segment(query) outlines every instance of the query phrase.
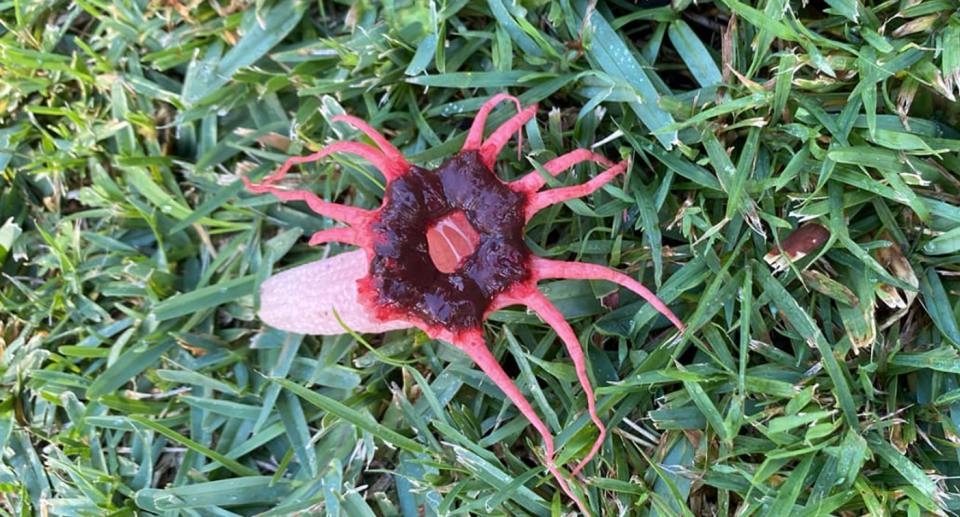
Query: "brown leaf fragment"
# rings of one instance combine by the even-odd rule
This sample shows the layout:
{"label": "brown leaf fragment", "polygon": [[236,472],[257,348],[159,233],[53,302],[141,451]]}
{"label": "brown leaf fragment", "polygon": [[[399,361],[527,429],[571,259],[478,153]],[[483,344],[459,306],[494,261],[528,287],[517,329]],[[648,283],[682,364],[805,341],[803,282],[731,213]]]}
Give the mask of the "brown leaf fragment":
{"label": "brown leaf fragment", "polygon": [[896,29],[891,35],[895,38],[899,38],[908,35],[927,31],[940,19],[941,15],[939,14],[930,15],[913,19]]}
{"label": "brown leaf fragment", "polygon": [[902,424],[896,423],[890,426],[890,442],[901,454],[905,453],[907,449],[907,444],[904,442]]}
{"label": "brown leaf fragment", "polygon": [[[270,132],[254,138],[258,143],[265,147],[271,147],[286,152],[291,144],[291,139],[275,132]],[[233,131],[237,136],[245,137],[254,133],[256,131],[246,128],[238,128]]]}
{"label": "brown leaf fragment", "polygon": [[178,339],[176,344],[183,349],[187,351],[196,357],[205,356],[207,353],[207,351],[201,348],[192,345],[182,340]]}
{"label": "brown leaf fragment", "polygon": [[907,77],[902,83],[897,98],[897,111],[901,121],[905,128],[910,132],[909,117],[909,113],[918,90],[919,84],[916,80],[911,77]]}
{"label": "brown leaf fragment", "polygon": [[830,232],[824,226],[814,223],[808,223],[801,226],[781,241],[781,247],[771,249],[763,259],[778,271],[788,267],[787,257],[792,263],[801,259],[822,246],[830,238]]}
{"label": "brown leaf fragment", "polygon": [[722,79],[724,84],[729,84],[730,80],[730,73],[733,69],[734,63],[734,48],[733,35],[737,29],[737,19],[735,11],[731,15],[726,28],[722,32],[721,54],[722,58]]}
{"label": "brown leaf fragment", "polygon": [[[919,289],[919,281],[914,270],[897,244],[890,246],[876,249],[874,253],[877,260],[885,269],[898,279],[911,286]],[[879,283],[876,288],[878,296],[889,308],[897,310],[879,325],[880,330],[884,330],[892,325],[906,314],[918,296],[918,290],[911,291],[901,290],[888,284]],[[884,233],[881,238],[894,241],[888,233]]]}
{"label": "brown leaf fragment", "polygon": [[605,308],[609,310],[614,310],[619,308],[619,291],[615,291],[601,298],[601,305]]}

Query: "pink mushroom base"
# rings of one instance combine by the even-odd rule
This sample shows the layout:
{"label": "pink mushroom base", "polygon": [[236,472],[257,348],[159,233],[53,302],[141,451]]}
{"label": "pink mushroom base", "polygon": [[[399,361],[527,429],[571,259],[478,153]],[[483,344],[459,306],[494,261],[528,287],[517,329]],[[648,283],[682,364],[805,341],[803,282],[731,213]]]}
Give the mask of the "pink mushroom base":
{"label": "pink mushroom base", "polygon": [[[628,162],[614,163],[600,155],[580,148],[548,162],[543,168],[554,176],[584,161],[594,161],[608,168],[583,185],[540,191],[546,181],[536,170],[513,182],[502,182],[492,171],[495,160],[510,137],[536,115],[536,105],[521,109],[518,99],[500,93],[481,107],[467,136],[463,149],[433,171],[414,166],[384,137],[360,119],[350,116],[334,117],[364,132],[378,147],[356,142],[337,142],[310,156],[292,158],[257,186],[244,179],[252,193],[270,193],[285,201],[304,201],[316,213],[351,225],[317,232],[308,243],[343,242],[361,248],[275,275],[262,284],[260,318],[277,329],[306,334],[342,334],[344,325],[357,332],[376,333],[416,326],[433,338],[446,340],[467,354],[504,393],[535,428],[545,443],[545,467],[585,515],[590,515],[582,499],[570,487],[569,481],[597,454],[607,432],[596,411],[594,394],[586,372],[584,353],[576,334],[556,307],[537,289],[537,281],[549,279],[586,279],[611,281],[637,293],[683,331],[683,323],[652,293],[632,277],[599,265],[548,260],[532,255],[523,242],[524,225],[542,208],[592,193],[626,170]],[[489,313],[511,305],[525,305],[556,331],[571,358],[587,400],[589,415],[600,432],[591,449],[566,478],[554,463],[555,449],[552,434],[486,346],[482,325]],[[373,211],[328,202],[307,191],[285,191],[274,186],[293,165],[314,161],[334,152],[352,153],[365,158],[384,174],[388,182],[382,206]],[[451,220],[460,234],[470,234],[471,246],[453,245],[456,249],[436,253],[435,226]],[[520,112],[483,140],[484,123],[491,109],[503,100],[513,100]],[[454,255],[438,267],[437,256]]]}

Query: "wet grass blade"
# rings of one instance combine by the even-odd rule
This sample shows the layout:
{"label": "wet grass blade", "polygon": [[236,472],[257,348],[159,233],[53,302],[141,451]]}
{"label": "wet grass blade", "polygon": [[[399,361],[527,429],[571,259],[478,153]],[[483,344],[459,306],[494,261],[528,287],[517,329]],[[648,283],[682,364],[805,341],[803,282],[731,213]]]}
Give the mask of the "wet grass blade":
{"label": "wet grass blade", "polygon": [[343,404],[321,394],[309,390],[286,379],[275,379],[270,380],[314,405],[361,429],[370,433],[388,443],[408,451],[421,453],[427,451],[422,445],[391,430],[381,425],[370,417]]}

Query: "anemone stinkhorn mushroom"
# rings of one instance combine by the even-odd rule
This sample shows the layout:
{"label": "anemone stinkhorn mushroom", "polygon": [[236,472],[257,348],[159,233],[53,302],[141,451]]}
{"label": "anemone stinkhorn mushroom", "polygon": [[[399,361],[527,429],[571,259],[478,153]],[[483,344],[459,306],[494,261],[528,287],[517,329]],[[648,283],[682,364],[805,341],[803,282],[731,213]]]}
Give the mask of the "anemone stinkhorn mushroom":
{"label": "anemone stinkhorn mushroom", "polygon": [[[589,414],[600,432],[592,448],[571,473],[571,479],[599,451],[607,430],[598,416],[580,341],[559,310],[537,289],[537,281],[549,279],[587,279],[611,281],[637,293],[683,331],[683,324],[657,297],[637,281],[621,272],[599,265],[551,260],[534,256],[523,242],[524,226],[540,209],[594,192],[626,170],[628,161],[615,162],[582,148],[547,162],[543,169],[555,176],[581,162],[594,161],[608,168],[585,184],[540,191],[546,181],[536,170],[512,182],[503,182],[492,172],[496,158],[508,140],[536,115],[536,104],[521,110],[519,99],[500,93],[484,104],[476,115],[461,151],[432,171],[411,164],[386,138],[361,119],[345,115],[333,117],[365,133],[377,147],[357,142],[337,142],[309,156],[291,158],[275,173],[256,185],[243,178],[252,193],[270,193],[285,201],[303,201],[318,214],[350,225],[316,232],[309,240],[310,246],[333,241],[355,245],[358,249],[285,271],[268,279],[261,287],[260,319],[277,329],[306,334],[343,334],[336,312],[346,327],[361,333],[375,333],[415,326],[431,337],[447,341],[470,356],[530,422],[545,442],[545,467],[586,516],[590,513],[554,463],[555,449],[551,433],[487,347],[481,325],[490,313],[511,305],[526,305],[552,327],[565,345],[586,396]],[[274,186],[294,164],[308,163],[338,152],[355,154],[367,160],[383,173],[388,183],[381,207],[369,210],[328,202],[307,191],[287,191]],[[490,111],[503,100],[513,101],[520,112],[483,139],[484,124]]]}

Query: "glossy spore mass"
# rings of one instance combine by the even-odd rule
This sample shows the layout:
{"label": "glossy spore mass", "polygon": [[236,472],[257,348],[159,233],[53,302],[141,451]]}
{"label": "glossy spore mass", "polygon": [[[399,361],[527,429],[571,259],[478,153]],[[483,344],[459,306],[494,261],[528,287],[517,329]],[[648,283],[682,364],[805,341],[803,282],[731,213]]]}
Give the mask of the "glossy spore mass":
{"label": "glossy spore mass", "polygon": [[[371,225],[374,255],[370,267],[371,280],[376,291],[377,305],[388,311],[402,312],[455,333],[480,327],[486,312],[495,297],[530,277],[529,253],[523,241],[524,213],[527,197],[524,193],[516,192],[500,181],[482,161],[478,151],[464,151],[450,158],[434,171],[412,166],[408,173],[389,184],[378,220]],[[456,211],[462,211],[479,236],[476,249],[455,272],[444,273],[431,261],[428,251],[427,228]]]}

